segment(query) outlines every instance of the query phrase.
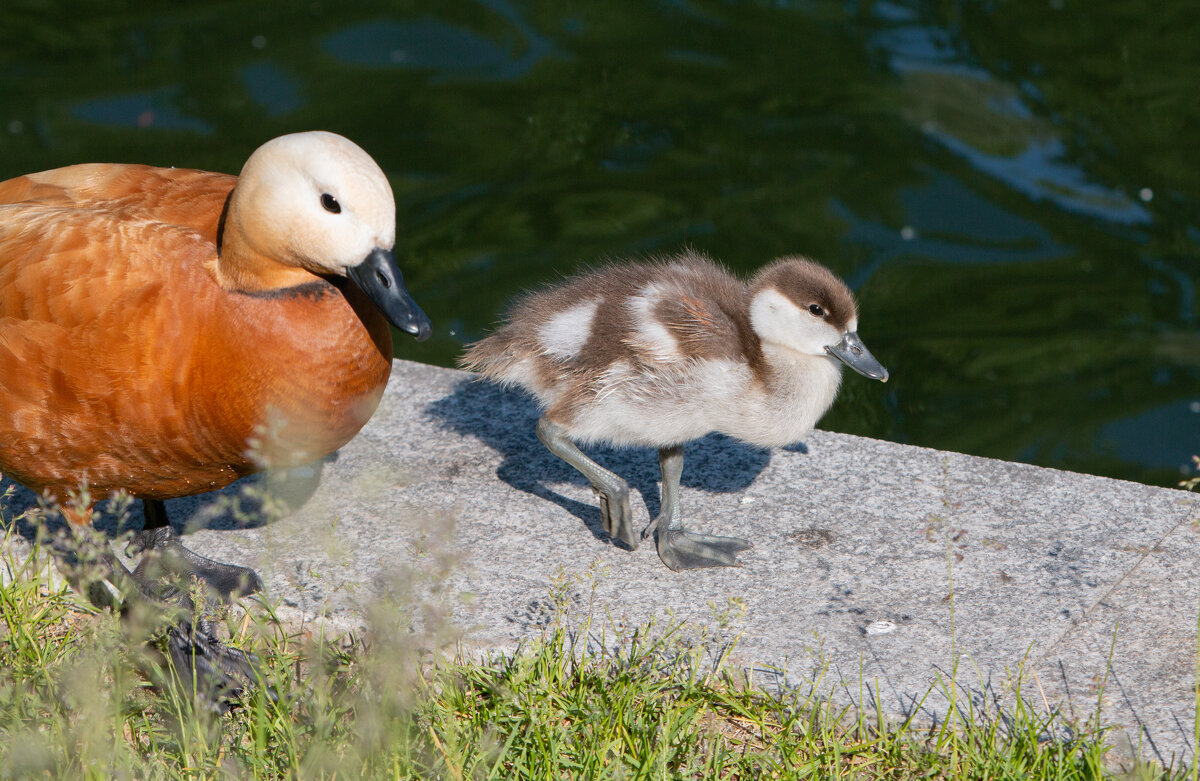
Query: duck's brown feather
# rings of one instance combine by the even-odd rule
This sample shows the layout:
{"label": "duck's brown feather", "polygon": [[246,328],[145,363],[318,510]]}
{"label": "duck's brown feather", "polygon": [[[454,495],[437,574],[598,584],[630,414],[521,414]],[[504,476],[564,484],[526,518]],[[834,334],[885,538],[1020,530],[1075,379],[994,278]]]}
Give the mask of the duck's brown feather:
{"label": "duck's brown feather", "polygon": [[287,464],[319,457],[341,446],[361,428],[377,405],[391,368],[391,340],[385,319],[362,295],[309,274],[306,284],[250,293],[221,288],[215,274],[218,234],[225,205],[237,177],[188,170],[119,165],[81,165],[0,182],[0,471],[35,489],[60,495],[86,481],[96,497],[122,487],[136,496],[163,499],[212,490],[261,467],[261,460]]}

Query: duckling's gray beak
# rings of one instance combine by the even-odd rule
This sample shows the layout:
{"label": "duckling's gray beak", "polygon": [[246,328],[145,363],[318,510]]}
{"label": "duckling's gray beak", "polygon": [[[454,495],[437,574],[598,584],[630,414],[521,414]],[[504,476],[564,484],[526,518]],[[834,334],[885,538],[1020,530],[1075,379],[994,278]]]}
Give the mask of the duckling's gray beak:
{"label": "duckling's gray beak", "polygon": [[832,346],[827,346],[826,351],[832,356],[866,377],[886,382],[889,378],[888,370],[870,353],[856,332],[845,332],[839,344]]}
{"label": "duckling's gray beak", "polygon": [[392,252],[376,247],[359,266],[347,267],[347,275],[370,299],[382,312],[392,324],[401,330],[413,335],[421,342],[431,335],[431,322],[411,296],[404,285],[402,274]]}

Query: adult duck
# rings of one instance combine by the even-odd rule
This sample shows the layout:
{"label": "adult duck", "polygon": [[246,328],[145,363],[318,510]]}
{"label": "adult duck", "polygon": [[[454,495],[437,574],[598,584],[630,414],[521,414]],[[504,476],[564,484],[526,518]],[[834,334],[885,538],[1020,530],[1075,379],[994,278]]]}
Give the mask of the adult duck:
{"label": "adult duck", "polygon": [[[227,595],[260,587],[258,576],[248,569],[209,561],[185,549],[171,530],[162,501],[216,489],[263,468],[310,462],[346,444],[370,418],[388,381],[392,357],[389,323],[421,340],[430,335],[430,322],[408,293],[394,257],[395,205],[387,179],[375,161],[355,143],[330,132],[304,132],[272,139],[250,155],[239,176],[141,165],[86,164],[26,175],[0,183],[0,472],[61,502],[81,487],[97,499],[121,488],[144,501],[146,527],[137,539],[143,549],[168,554],[175,568],[195,575]],[[190,629],[176,637],[180,659],[202,652],[208,641]],[[88,500],[65,508],[73,523],[88,524],[93,507]],[[138,569],[144,592],[154,592],[148,572]]]}

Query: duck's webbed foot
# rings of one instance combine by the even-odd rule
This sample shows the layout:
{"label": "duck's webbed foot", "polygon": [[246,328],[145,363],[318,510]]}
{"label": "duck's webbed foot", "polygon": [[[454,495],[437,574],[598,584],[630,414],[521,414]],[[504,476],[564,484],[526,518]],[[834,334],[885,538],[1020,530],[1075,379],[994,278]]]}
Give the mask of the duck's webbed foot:
{"label": "duck's webbed foot", "polygon": [[640,540],[633,527],[628,484],[622,478],[591,460],[570,440],[562,426],[544,418],[539,420],[536,431],[541,442],[554,454],[575,468],[589,480],[599,500],[603,529],[613,537],[619,539],[632,549],[636,550]]}
{"label": "duck's webbed foot", "polygon": [[639,540],[633,529],[631,508],[629,496],[629,488],[626,482],[618,477],[615,483],[606,485],[599,485],[593,480],[593,489],[599,500],[602,528],[613,537],[619,539],[632,549],[637,549]]}
{"label": "duck's webbed foot", "polygon": [[[254,655],[226,645],[219,640],[209,619],[201,617],[194,621],[185,617],[167,628],[166,649],[170,657],[174,675],[187,691],[193,693],[201,704],[218,713],[225,713],[239,701],[247,690],[255,683],[260,662]],[[266,693],[273,701],[276,697],[274,690],[268,686]]]}
{"label": "duck's webbed foot", "polygon": [[143,589],[152,594],[174,588],[173,584],[195,578],[223,600],[227,601],[263,590],[263,584],[259,576],[251,568],[218,562],[199,555],[182,545],[177,534],[169,525],[147,528],[135,535],[131,548],[142,552],[142,558],[133,575]]}
{"label": "duck's webbed foot", "polygon": [[657,530],[657,548],[660,558],[667,567],[675,571],[686,569],[713,567],[738,567],[742,566],[736,554],[754,547],[749,541],[741,538],[717,536],[691,532],[679,527],[659,526]]}
{"label": "duck's webbed foot", "polygon": [[[223,643],[218,639],[213,622],[205,613],[211,608],[210,599],[214,596],[225,602],[262,590],[262,581],[254,571],[245,567],[217,562],[197,554],[184,547],[169,524],[162,501],[144,500],[146,527],[134,537],[131,548],[141,552],[141,561],[130,575],[142,597],[141,604],[127,606],[139,611],[164,612],[173,615],[166,630],[165,647],[173,667],[174,675],[200,704],[220,713],[227,711],[256,680],[257,657]],[[274,692],[268,688],[267,695],[274,698]]]}
{"label": "duck's webbed foot", "polygon": [[[259,662],[253,655],[226,645],[219,640],[212,620],[205,615],[209,600],[209,593],[198,593],[193,577],[169,576],[156,564],[164,559],[149,552],[135,572],[130,572],[112,551],[107,539],[90,527],[74,528],[71,536],[53,541],[60,569],[72,585],[98,606],[119,611],[129,636],[138,642],[161,637],[166,655],[170,658],[171,669],[150,672],[160,685],[181,686],[198,705],[223,714],[258,680]],[[265,693],[274,700],[276,693],[268,686]],[[240,584],[244,578],[227,581]]]}

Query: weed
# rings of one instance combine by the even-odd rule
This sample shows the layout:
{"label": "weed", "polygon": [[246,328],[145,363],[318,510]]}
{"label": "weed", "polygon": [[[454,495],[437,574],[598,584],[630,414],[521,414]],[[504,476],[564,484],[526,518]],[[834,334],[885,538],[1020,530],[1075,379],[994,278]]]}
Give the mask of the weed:
{"label": "weed", "polygon": [[[979,708],[953,678],[960,660],[955,647],[952,674],[929,692],[951,702],[951,716],[934,724],[890,720],[865,681],[858,708],[834,706],[817,682],[765,691],[728,663],[739,638],[744,604],[712,604],[704,624],[676,622],[630,627],[597,612],[594,597],[602,569],[557,575],[548,599],[553,613],[538,637],[511,653],[475,659],[450,650],[446,616],[429,597],[452,566],[441,552],[448,532],[432,532],[411,570],[401,571],[377,590],[382,595],[367,611],[367,629],[355,636],[324,636],[319,623],[291,630],[281,622],[272,605],[249,602],[221,617],[229,645],[257,655],[259,683],[233,711],[220,715],[197,708],[184,687],[167,685],[148,673],[162,662],[147,639],[110,611],[94,609],[57,576],[41,543],[18,555],[6,544],[0,590],[0,777],[184,779],[608,778],[1028,778],[1091,779],[1105,777],[1103,729],[1069,729],[1055,712],[1035,710],[1021,694],[1022,671],[1013,673],[1006,707]],[[948,574],[953,578],[954,533],[946,528]]]}

